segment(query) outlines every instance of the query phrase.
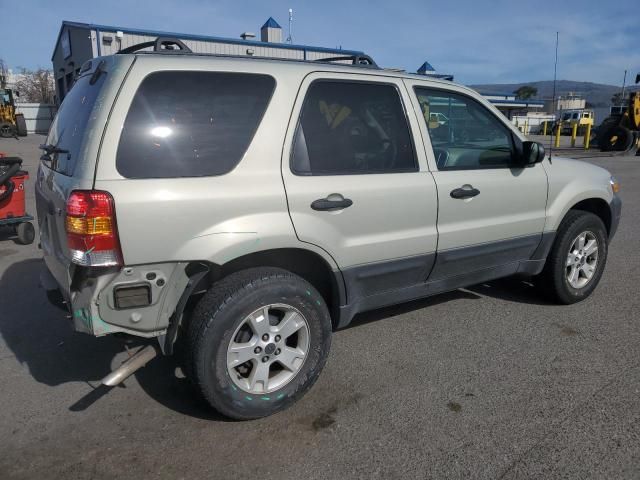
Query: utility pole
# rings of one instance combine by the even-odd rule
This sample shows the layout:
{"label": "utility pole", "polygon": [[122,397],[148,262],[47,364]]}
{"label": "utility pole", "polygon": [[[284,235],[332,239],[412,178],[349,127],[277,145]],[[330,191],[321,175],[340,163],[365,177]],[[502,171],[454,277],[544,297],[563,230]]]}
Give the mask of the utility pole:
{"label": "utility pole", "polygon": [[622,89],[621,104],[624,104],[624,100],[626,83],[627,70],[625,70],[624,73],[624,75]]}

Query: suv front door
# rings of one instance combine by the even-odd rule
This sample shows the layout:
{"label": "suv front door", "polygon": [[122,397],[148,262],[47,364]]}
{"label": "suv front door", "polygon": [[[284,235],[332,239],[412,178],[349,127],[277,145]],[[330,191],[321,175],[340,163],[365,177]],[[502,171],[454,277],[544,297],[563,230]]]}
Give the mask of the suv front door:
{"label": "suv front door", "polygon": [[405,106],[411,103],[401,79],[357,74],[315,73],[306,77],[295,105],[284,151],[282,170],[291,218],[299,240],[321,247],[333,257],[345,276],[349,304],[363,298],[424,283],[434,261],[437,239],[437,195],[434,180],[429,172],[423,147],[416,148],[413,139],[420,139],[420,134],[415,115],[408,115]]}
{"label": "suv front door", "polygon": [[[514,132],[496,115],[478,100],[462,92],[425,86],[419,82],[406,81],[414,93],[414,107],[420,114],[430,167],[437,185],[439,206],[438,225],[439,238],[437,259],[429,281],[444,280],[453,285],[458,277],[463,285],[471,278],[480,281],[517,272],[521,261],[529,260],[540,243],[544,226],[547,195],[547,177],[543,165],[539,163],[523,168],[517,165],[517,139]],[[447,118],[447,122],[433,121],[434,113],[440,118]]]}

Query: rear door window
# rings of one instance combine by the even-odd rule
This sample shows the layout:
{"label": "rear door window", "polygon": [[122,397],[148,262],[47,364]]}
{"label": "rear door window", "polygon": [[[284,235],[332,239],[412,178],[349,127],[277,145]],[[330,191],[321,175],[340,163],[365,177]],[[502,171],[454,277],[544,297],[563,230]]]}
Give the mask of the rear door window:
{"label": "rear door window", "polygon": [[394,85],[379,83],[321,80],[312,83],[307,93],[297,129],[292,158],[292,171],[299,175],[330,175],[410,172],[418,169],[408,123],[398,90]]}
{"label": "rear door window", "polygon": [[275,86],[273,77],[257,74],[210,72],[184,72],[168,71],[152,73],[144,79],[135,95],[124,124],[117,152],[116,166],[120,174],[128,178],[164,178],[214,176],[226,174],[237,165],[247,150],[265,112]]}

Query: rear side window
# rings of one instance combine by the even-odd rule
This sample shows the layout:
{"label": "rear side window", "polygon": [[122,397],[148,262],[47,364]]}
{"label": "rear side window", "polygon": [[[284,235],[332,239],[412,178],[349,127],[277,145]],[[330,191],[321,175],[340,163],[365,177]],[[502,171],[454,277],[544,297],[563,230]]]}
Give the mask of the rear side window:
{"label": "rear side window", "polygon": [[394,85],[359,82],[333,81],[315,81],[310,87],[306,96],[296,134],[292,157],[292,170],[298,175],[326,175],[388,173],[416,171],[417,167],[411,135],[399,93]]}
{"label": "rear side window", "polygon": [[165,178],[211,176],[226,174],[238,164],[249,146],[266,109],[275,86],[275,79],[266,75],[237,73],[207,72],[178,72],[171,71],[153,73],[145,78],[136,93],[124,124],[117,153],[116,167],[120,174],[129,178]]}

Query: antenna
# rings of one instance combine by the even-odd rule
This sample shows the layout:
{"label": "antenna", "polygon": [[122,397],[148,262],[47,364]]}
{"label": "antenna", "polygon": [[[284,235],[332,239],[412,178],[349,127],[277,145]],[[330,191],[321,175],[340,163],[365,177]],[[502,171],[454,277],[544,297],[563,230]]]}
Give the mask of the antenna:
{"label": "antenna", "polygon": [[292,34],[293,14],[293,9],[291,8],[289,8],[289,31],[288,36],[286,40],[287,43],[291,44],[292,42]]}
{"label": "antenna", "polygon": [[[559,36],[559,32],[556,32],[556,39],[555,56],[554,71],[553,90],[553,94],[552,103],[554,110],[556,103],[556,88],[557,74],[558,52]],[[551,160],[552,153],[553,149],[553,132],[550,132],[551,139],[550,140],[550,148],[549,159]]]}

